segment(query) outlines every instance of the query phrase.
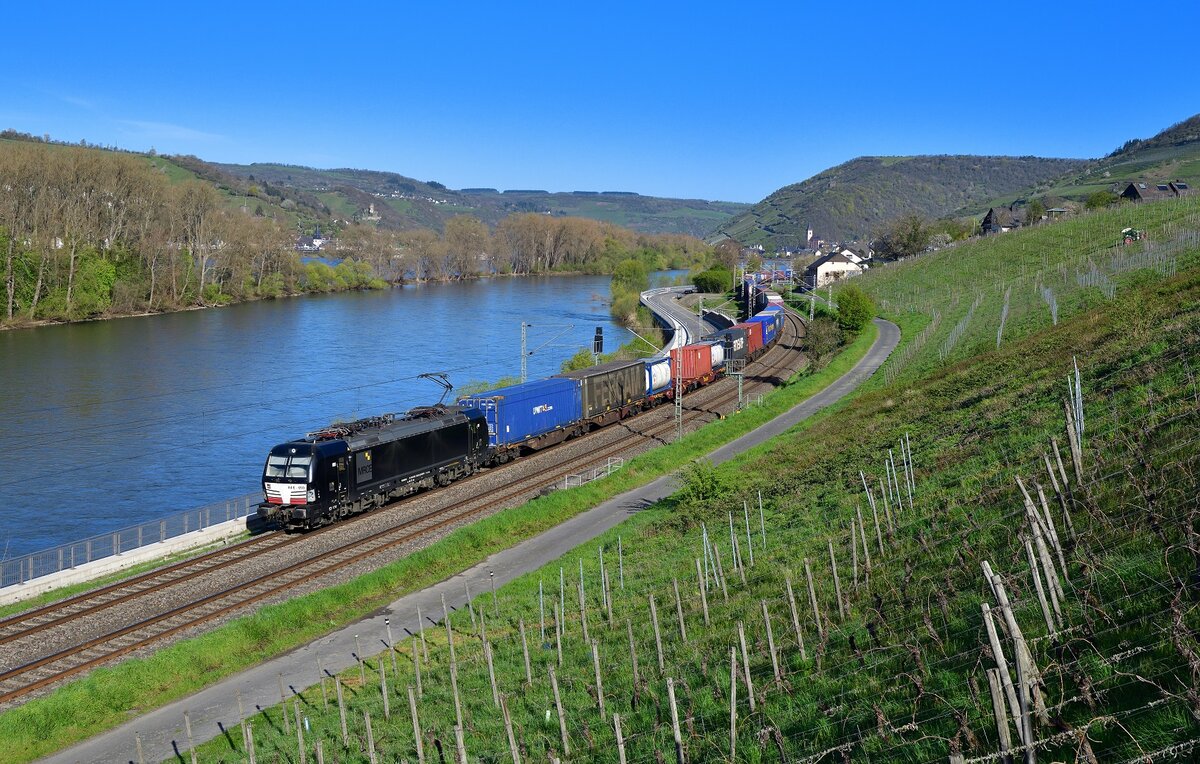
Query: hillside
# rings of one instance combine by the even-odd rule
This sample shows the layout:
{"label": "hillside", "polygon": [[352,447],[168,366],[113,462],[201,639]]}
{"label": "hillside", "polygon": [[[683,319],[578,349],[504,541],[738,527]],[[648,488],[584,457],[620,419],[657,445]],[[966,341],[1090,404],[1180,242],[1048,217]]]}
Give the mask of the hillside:
{"label": "hillside", "polygon": [[1200,113],[1172,126],[1148,139],[1131,139],[1110,155],[1091,164],[1082,172],[1038,192],[1038,195],[1056,196],[1080,202],[1096,191],[1114,191],[1119,194],[1128,182],[1139,180],[1156,182],[1181,180],[1200,188]]}
{"label": "hillside", "polygon": [[1086,164],[1083,160],[1028,157],[941,156],[861,157],[830,169],[800,183],[781,188],[739,216],[715,229],[714,238],[730,237],[744,244],[762,244],[768,247],[803,247],[807,227],[812,227],[819,238],[842,241],[874,235],[885,222],[912,212],[928,217],[942,217],[993,198],[1014,193],[1082,169]]}
{"label": "hillside", "polygon": [[448,218],[461,214],[474,216],[493,226],[508,214],[530,212],[579,217],[612,223],[643,233],[675,233],[702,236],[748,208],[747,204],[659,198],[621,191],[581,191],[552,193],[542,190],[502,190],[487,188],[453,190],[435,182],[424,182],[395,173],[349,169],[325,170],[288,165],[255,163],[250,165],[212,164],[213,171],[238,178],[247,183],[256,182],[315,196],[339,218],[353,220],[369,216],[370,204],[374,204],[379,227],[395,229],[431,228],[439,231]]}

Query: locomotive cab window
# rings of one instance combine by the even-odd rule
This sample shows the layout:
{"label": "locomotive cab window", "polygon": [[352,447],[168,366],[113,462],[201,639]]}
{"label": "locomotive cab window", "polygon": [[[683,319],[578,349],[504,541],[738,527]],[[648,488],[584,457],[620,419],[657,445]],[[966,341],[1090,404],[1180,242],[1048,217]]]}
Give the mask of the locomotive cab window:
{"label": "locomotive cab window", "polygon": [[288,458],[282,455],[270,455],[268,458],[265,473],[265,478],[281,478],[285,476]]}
{"label": "locomotive cab window", "polygon": [[312,460],[310,456],[292,456],[287,468],[287,477],[291,479],[303,479],[307,480]]}

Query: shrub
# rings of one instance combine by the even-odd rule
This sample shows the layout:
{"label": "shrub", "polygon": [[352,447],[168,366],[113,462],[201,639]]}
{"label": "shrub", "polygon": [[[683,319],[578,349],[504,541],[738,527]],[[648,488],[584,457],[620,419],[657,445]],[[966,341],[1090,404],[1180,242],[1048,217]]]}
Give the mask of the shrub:
{"label": "shrub", "polygon": [[837,298],[837,308],[839,324],[844,328],[853,331],[859,331],[872,319],[875,313],[875,305],[869,296],[856,286],[850,285],[839,290]]}

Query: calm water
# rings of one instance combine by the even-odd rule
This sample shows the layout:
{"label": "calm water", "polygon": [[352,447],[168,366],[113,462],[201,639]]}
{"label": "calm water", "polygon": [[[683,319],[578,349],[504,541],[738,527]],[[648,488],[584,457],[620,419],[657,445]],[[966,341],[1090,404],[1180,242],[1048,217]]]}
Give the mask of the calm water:
{"label": "calm water", "polygon": [[608,277],[548,277],[495,279],[273,301],[158,316],[0,332],[0,440],[5,444],[0,470],[0,556],[22,554],[256,490],[267,448],[333,421],[404,409],[439,400],[440,387],[415,375],[444,370],[456,385],[520,374],[520,321],[528,321],[529,377],[556,374],[563,359],[590,345],[595,326],[603,326],[607,351],[628,340],[631,335],[608,320]]}

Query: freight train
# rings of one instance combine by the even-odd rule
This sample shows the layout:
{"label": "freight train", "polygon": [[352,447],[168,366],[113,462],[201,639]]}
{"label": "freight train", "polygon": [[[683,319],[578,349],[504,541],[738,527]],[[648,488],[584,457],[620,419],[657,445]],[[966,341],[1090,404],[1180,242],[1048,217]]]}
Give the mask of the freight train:
{"label": "freight train", "polygon": [[527,452],[542,449],[637,414],[675,397],[677,390],[687,392],[711,383],[724,374],[731,361],[752,362],[779,340],[784,322],[783,305],[769,305],[743,322],[704,337],[700,342],[674,349],[664,357],[632,361],[616,361],[457,399],[457,404],[420,407],[403,414],[391,414],[335,425],[270,449],[261,479],[265,498],[257,513],[266,522],[288,530],[305,530],[325,525],[352,514],[366,511],[423,489],[446,485],[479,469],[505,463]]}

